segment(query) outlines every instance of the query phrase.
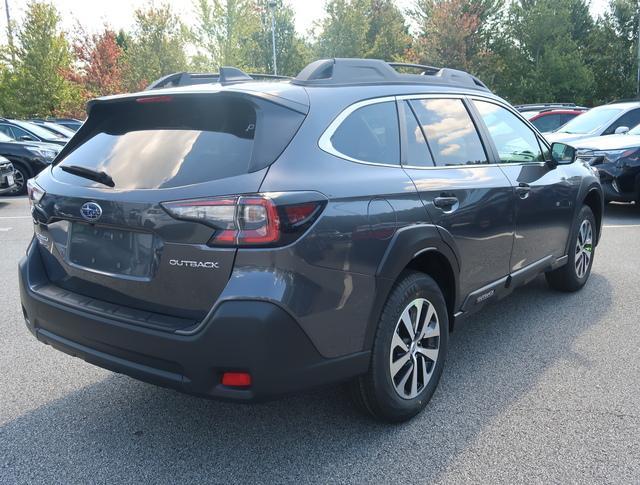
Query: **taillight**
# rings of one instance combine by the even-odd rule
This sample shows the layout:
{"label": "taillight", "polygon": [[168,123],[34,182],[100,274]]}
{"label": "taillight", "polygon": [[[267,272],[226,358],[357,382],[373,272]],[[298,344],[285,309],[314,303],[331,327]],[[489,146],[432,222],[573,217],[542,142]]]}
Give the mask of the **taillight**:
{"label": "taillight", "polygon": [[277,246],[289,244],[302,234],[315,220],[324,206],[324,201],[286,202],[278,203],[266,195],[253,195],[249,196],[218,197],[161,203],[164,208],[172,217],[182,220],[189,220],[205,224],[216,230],[208,243],[211,246]]}
{"label": "taillight", "polygon": [[33,179],[29,179],[27,182],[27,191],[29,203],[32,209],[34,205],[39,203],[45,194],[44,189],[37,185]]}

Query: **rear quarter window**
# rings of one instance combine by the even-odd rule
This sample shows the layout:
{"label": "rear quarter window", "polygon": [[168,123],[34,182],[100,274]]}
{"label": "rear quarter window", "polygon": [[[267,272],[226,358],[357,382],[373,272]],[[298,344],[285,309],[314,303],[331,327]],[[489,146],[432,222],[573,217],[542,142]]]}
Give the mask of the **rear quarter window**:
{"label": "rear quarter window", "polygon": [[381,102],[360,107],[348,115],[331,136],[331,144],[335,151],[352,159],[359,161],[397,165],[400,161],[400,144],[397,111],[394,101]]}

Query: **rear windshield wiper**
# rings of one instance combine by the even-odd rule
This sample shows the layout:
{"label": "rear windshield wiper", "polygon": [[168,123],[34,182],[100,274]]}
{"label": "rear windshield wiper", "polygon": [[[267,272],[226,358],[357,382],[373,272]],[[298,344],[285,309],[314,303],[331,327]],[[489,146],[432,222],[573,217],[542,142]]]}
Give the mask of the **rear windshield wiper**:
{"label": "rear windshield wiper", "polygon": [[97,171],[83,167],[74,165],[67,166],[61,165],[60,167],[63,171],[85,178],[89,179],[110,187],[114,187],[115,184],[112,178],[106,173],[102,171]]}

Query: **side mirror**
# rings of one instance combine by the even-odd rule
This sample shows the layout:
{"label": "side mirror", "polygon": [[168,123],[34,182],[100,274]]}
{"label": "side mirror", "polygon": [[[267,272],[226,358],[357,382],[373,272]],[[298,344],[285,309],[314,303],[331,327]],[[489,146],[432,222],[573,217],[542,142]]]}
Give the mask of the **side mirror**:
{"label": "side mirror", "polygon": [[614,134],[625,134],[630,131],[630,128],[626,126],[619,126],[614,132]]}
{"label": "side mirror", "polygon": [[573,163],[576,159],[576,149],[568,145],[561,143],[556,142],[551,144],[551,159],[548,163],[550,168],[554,168],[560,165],[565,164],[569,164]]}
{"label": "side mirror", "polygon": [[36,141],[33,138],[27,135],[23,135],[18,138],[19,141]]}

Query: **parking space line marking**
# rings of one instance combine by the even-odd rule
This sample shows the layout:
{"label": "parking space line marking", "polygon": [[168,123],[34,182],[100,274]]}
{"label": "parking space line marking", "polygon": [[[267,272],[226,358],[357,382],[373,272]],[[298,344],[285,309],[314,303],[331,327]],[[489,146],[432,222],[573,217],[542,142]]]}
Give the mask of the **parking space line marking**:
{"label": "parking space line marking", "polygon": [[624,224],[622,225],[605,225],[602,227],[607,228],[636,228],[640,227],[640,224]]}
{"label": "parking space line marking", "polygon": [[33,217],[31,216],[0,216],[0,220],[5,219],[30,219]]}

